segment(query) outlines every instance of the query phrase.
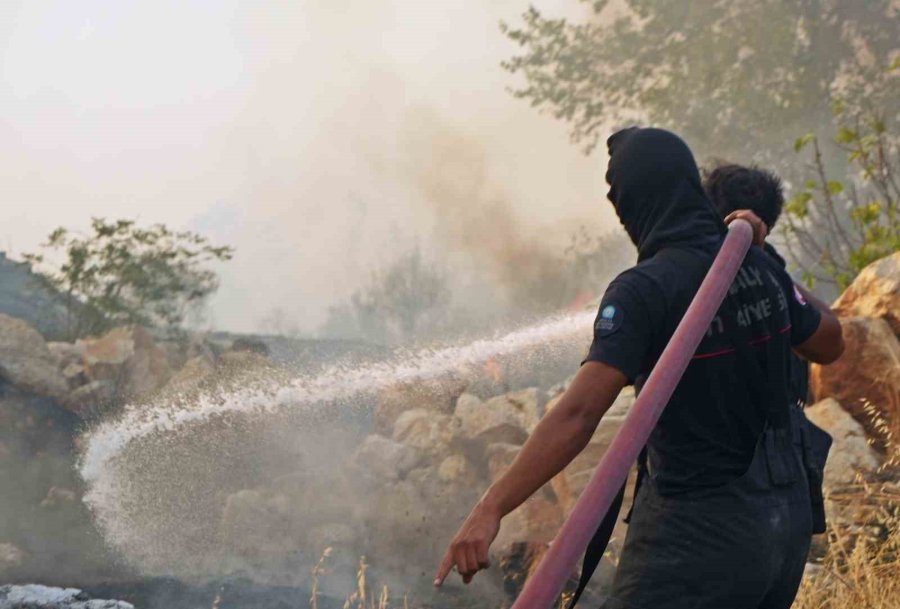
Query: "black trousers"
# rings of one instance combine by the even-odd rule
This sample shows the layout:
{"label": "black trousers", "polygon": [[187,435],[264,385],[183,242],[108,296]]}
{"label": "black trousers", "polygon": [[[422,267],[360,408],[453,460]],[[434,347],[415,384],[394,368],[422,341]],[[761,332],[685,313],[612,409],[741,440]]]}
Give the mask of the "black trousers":
{"label": "black trousers", "polygon": [[[795,598],[804,569],[811,539],[811,517],[809,493],[798,447],[774,448],[770,429],[760,437],[751,465],[744,475],[722,487],[701,493],[664,497],[655,490],[652,480],[645,481],[639,490],[610,597],[603,609],[788,609]],[[789,483],[773,484],[771,457],[780,450],[780,456],[797,462],[796,477]]]}

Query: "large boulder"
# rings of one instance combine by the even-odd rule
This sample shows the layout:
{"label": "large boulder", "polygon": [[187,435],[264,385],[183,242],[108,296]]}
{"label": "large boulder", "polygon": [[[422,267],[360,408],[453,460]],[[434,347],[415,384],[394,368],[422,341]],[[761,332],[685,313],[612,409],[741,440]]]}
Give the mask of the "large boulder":
{"label": "large boulder", "polygon": [[84,351],[83,359],[86,376],[93,381],[109,381],[115,384],[118,398],[123,401],[142,399],[162,387],[172,375],[172,371],[166,350],[156,344],[148,330],[138,326],[117,327],[101,337],[81,339],[75,344]]}
{"label": "large boulder", "polygon": [[119,327],[111,330],[102,336],[79,339],[75,344],[77,349],[83,354],[83,361],[88,371],[89,376],[94,379],[111,380],[117,377],[120,369],[135,352],[135,344],[130,327]]}
{"label": "large boulder", "polygon": [[842,317],[879,317],[884,319],[891,327],[895,335],[900,336],[900,251],[872,263],[865,267],[833,305],[834,311]]}
{"label": "large boulder", "polygon": [[461,380],[453,376],[440,377],[440,378],[404,383],[396,383],[379,392],[374,412],[374,423],[375,431],[383,435],[390,435],[396,421],[402,413],[414,409],[430,410],[444,414],[452,414],[457,399],[466,386]]}
{"label": "large boulder", "polygon": [[812,365],[810,379],[811,387],[817,401],[829,397],[834,398],[864,426],[871,436],[880,437],[877,427],[866,409],[866,403],[871,405],[897,438],[900,433],[900,343],[887,322],[882,318],[851,317],[842,319],[845,352],[837,361],[827,366]]}
{"label": "large boulder", "polygon": [[70,389],[74,389],[87,382],[83,360],[83,350],[77,344],[62,342],[47,342],[47,348],[55,358],[57,362],[57,366],[62,372]]}
{"label": "large boulder", "polygon": [[394,481],[405,478],[408,473],[420,464],[421,456],[416,450],[402,443],[374,434],[369,436],[364,440],[351,459],[352,465],[363,475],[379,481]]}
{"label": "large boulder", "polygon": [[133,605],[124,601],[92,599],[80,589],[70,588],[57,588],[34,584],[26,585],[10,585],[0,586],[0,609],[134,609]]}
{"label": "large boulder", "polygon": [[456,441],[458,433],[458,424],[451,416],[424,409],[413,409],[402,413],[395,423],[393,431],[393,439],[435,459],[442,459],[449,454]]}
{"label": "large boulder", "polygon": [[460,422],[461,432],[467,439],[480,441],[485,444],[496,443],[522,444],[539,419],[538,408],[538,393],[536,389],[527,389],[502,395],[483,402],[471,394],[462,394],[457,402],[455,416]]}
{"label": "large boulder", "polygon": [[477,474],[474,468],[464,455],[457,453],[450,455],[443,459],[437,467],[437,477],[442,483],[460,486],[466,486],[473,485],[478,483]]}
{"label": "large boulder", "polygon": [[841,406],[836,400],[830,398],[821,401],[806,409],[805,413],[811,422],[828,432],[833,437],[833,444],[826,465],[824,477],[826,487],[834,488],[840,485],[854,482],[858,474],[872,473],[879,465],[879,458],[867,440],[864,429]]}
{"label": "large boulder", "polygon": [[24,321],[0,313],[0,378],[22,389],[35,394],[53,397],[61,397],[67,392],[68,385],[59,368],[57,358],[51,353],[42,337],[34,328]]}

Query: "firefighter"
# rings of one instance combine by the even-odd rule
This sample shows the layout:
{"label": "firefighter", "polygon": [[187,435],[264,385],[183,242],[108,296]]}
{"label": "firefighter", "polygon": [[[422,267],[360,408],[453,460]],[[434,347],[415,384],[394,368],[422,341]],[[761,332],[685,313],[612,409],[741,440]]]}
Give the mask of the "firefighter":
{"label": "firefighter", "polygon": [[[632,518],[606,609],[787,609],[796,594],[813,530],[810,488],[795,420],[790,416],[787,359],[791,349],[812,362],[829,363],[841,356],[843,346],[840,323],[827,306],[798,292],[786,271],[759,247],[752,247],[723,303],[651,435],[646,450],[646,476],[636,496]],[[457,532],[438,569],[434,585],[440,585],[454,568],[467,584],[478,571],[489,566],[489,549],[504,517],[565,468],[587,444],[602,417],[625,385],[642,385],[687,309],[723,240],[725,225],[705,195],[696,163],[686,143],[666,130],[629,128],[609,137],[608,197],[638,253],[638,263],[611,282],[601,300],[589,354],[558,404],[542,419],[507,471],[483,495]],[[754,228],[754,243],[761,247],[768,231],[764,221],[747,209],[730,215],[748,220]]]}

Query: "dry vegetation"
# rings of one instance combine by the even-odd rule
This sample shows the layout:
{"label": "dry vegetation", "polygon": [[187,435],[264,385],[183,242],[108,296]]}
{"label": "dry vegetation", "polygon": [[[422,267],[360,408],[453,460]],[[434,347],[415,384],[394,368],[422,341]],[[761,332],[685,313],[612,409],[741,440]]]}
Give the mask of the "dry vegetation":
{"label": "dry vegetation", "polygon": [[871,406],[866,408],[886,442],[886,462],[873,476],[841,489],[836,489],[828,496],[836,512],[853,518],[830,518],[827,548],[818,573],[805,579],[793,609],[844,609],[848,607],[871,609],[900,609],[900,441],[892,437],[887,426]]}
{"label": "dry vegetation", "polygon": [[[357,589],[353,591],[347,596],[343,605],[343,609],[392,609],[409,609],[408,598],[405,594],[401,601],[392,605],[389,591],[387,585],[383,585],[377,591],[372,589],[368,586],[367,577],[368,564],[364,556],[360,558],[357,574]],[[311,571],[312,580],[311,593],[309,604],[310,609],[319,609],[319,578],[326,573],[326,562],[332,553],[332,548],[328,547],[324,551],[317,563]]]}

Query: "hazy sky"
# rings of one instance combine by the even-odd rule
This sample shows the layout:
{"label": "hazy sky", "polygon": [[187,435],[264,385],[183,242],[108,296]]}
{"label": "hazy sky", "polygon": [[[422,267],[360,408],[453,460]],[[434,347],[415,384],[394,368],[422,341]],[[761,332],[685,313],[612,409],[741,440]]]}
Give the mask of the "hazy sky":
{"label": "hazy sky", "polygon": [[[446,202],[436,205],[423,181],[445,169],[465,181],[476,171],[478,179],[456,202],[473,219],[484,200],[509,203],[524,239],[545,240],[549,228],[586,223],[599,231],[615,226],[605,195],[601,154],[586,159],[568,140],[565,126],[505,92],[514,81],[498,64],[515,50],[498,31],[499,19],[517,21],[528,0],[119,0],[6,0],[0,4],[0,198],[0,247],[16,255],[33,249],[57,225],[83,229],[91,216],[127,218],[201,231],[215,241],[237,247],[237,257],[223,269],[223,285],[211,308],[216,327],[252,331],[272,309],[280,308],[302,329],[312,331],[321,323],[328,305],[348,295],[371,270],[414,242],[436,251],[450,247],[441,237],[441,215],[447,212]],[[577,15],[585,6],[575,0],[541,0],[535,4],[552,13]]]}

